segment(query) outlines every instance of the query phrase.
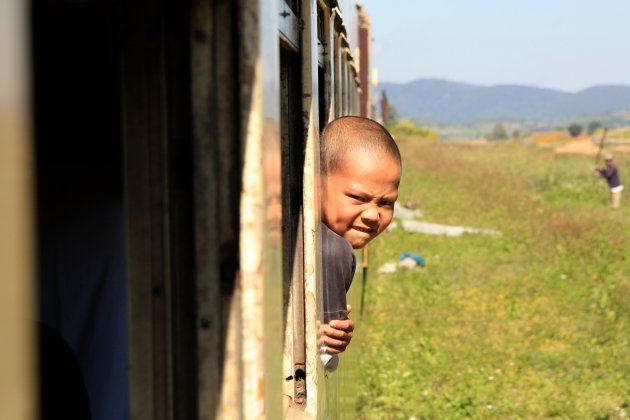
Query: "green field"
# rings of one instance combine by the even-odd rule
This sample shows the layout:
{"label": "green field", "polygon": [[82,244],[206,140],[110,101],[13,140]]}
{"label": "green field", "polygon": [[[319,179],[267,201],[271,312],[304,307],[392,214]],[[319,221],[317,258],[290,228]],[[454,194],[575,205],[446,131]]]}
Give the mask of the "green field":
{"label": "green field", "polygon": [[[500,236],[468,235],[453,237],[406,233],[400,229],[386,232],[371,245],[364,313],[353,345],[360,347],[361,367],[360,417],[366,419],[548,418],[609,419],[630,417],[630,201],[627,190],[620,210],[610,210],[604,181],[592,175],[593,157],[553,157],[552,150],[506,142],[488,147],[471,147],[464,144],[400,138],[405,168],[399,202],[417,201],[426,221],[500,230]],[[428,261],[425,269],[399,270],[392,274],[378,274],[377,269],[386,262],[397,261],[400,254],[407,251],[419,253]],[[619,155],[617,160],[623,180],[630,181],[630,158]]]}

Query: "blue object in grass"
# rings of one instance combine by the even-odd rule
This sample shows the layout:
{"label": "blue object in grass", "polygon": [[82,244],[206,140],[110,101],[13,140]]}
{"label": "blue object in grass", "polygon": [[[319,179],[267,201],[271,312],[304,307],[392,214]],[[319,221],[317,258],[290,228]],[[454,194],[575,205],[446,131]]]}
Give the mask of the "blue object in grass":
{"label": "blue object in grass", "polygon": [[409,252],[407,252],[400,255],[400,261],[402,261],[407,258],[411,258],[418,263],[418,265],[425,267],[426,263],[423,257],[417,254]]}

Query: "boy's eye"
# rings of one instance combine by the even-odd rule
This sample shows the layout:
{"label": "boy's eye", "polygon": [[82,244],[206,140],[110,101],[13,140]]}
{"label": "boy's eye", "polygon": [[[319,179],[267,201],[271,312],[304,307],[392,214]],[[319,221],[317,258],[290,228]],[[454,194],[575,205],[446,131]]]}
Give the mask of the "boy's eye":
{"label": "boy's eye", "polygon": [[366,201],[366,199],[360,196],[352,194],[347,195],[352,199],[357,201],[364,202]]}
{"label": "boy's eye", "polygon": [[394,207],[397,200],[397,199],[388,198],[384,198],[378,203],[382,206],[389,207]]}

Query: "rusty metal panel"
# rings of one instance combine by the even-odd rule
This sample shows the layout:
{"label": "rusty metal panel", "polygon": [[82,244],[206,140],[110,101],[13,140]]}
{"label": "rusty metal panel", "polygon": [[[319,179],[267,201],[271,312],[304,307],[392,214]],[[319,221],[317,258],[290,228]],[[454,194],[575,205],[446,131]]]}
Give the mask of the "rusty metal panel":
{"label": "rusty metal panel", "polygon": [[[165,297],[169,292],[164,276],[168,269],[155,267],[151,262],[162,261],[165,266],[169,262],[162,248],[163,244],[156,238],[164,235],[158,213],[148,217],[152,210],[160,207],[160,192],[158,187],[146,188],[147,184],[164,182],[161,178],[163,169],[157,161],[143,161],[147,154],[147,147],[140,143],[126,146],[127,168],[127,211],[128,219],[133,221],[127,225],[128,239],[129,306],[130,314],[130,367],[131,411],[133,418],[171,418],[170,396],[168,370],[155,369],[156,366],[164,366],[170,351],[165,317],[169,317],[169,311],[166,306]],[[128,126],[127,136],[147,140],[160,137],[158,130],[159,123],[155,121],[145,126],[148,132],[146,137],[137,131],[144,131],[139,124],[132,128]],[[132,107],[139,109],[143,106],[139,103],[133,103]]]}
{"label": "rusty metal panel", "polygon": [[305,412],[316,417],[324,400],[319,388],[323,383],[323,368],[320,361],[317,334],[317,323],[322,311],[322,299],[318,297],[321,290],[321,266],[320,239],[321,233],[319,229],[320,215],[319,176],[319,137],[317,44],[317,5],[315,0],[302,0],[302,18],[304,25],[302,36],[303,113],[306,139],[304,175],[303,207],[304,227],[304,282],[305,298],[306,378],[307,400]]}
{"label": "rusty metal panel", "polygon": [[225,418],[239,418],[242,414],[241,396],[240,335],[240,293],[238,287],[239,241],[239,218],[237,209],[240,201],[240,171],[242,159],[238,134],[237,71],[238,44],[236,36],[237,3],[225,0],[220,1],[194,0],[191,4],[190,46],[191,50],[191,87],[193,151],[193,171],[195,195],[196,313],[198,414],[200,419]]}
{"label": "rusty metal panel", "polygon": [[327,41],[328,45],[327,47],[329,83],[328,88],[329,101],[328,114],[328,122],[332,121],[337,116],[337,82],[338,78],[337,71],[337,38],[335,30],[335,13],[330,9],[328,10],[327,29]]}
{"label": "rusty metal panel", "polygon": [[239,25],[241,29],[240,62],[241,141],[244,153],[240,215],[240,268],[242,360],[243,408],[243,419],[280,418],[282,414],[282,381],[281,374],[282,332],[281,211],[281,175],[279,109],[279,65],[278,9],[276,3],[262,0],[243,0]]}
{"label": "rusty metal panel", "polygon": [[280,54],[280,103],[282,150],[282,190],[283,302],[285,324],[285,335],[283,359],[283,368],[285,405],[285,416],[294,416],[296,411],[300,411],[305,403],[306,393],[304,376],[306,354],[304,336],[303,243],[302,210],[304,136],[301,109],[302,105],[301,62],[300,54],[283,47]]}
{"label": "rusty metal panel", "polygon": [[127,217],[131,414],[134,419],[183,419],[197,416],[195,299],[193,222],[192,173],[189,163],[192,152],[190,129],[190,67],[188,51],[189,33],[189,9],[175,1],[165,0],[158,2],[140,0],[121,4],[122,80],[124,120],[125,178]]}
{"label": "rusty metal panel", "polygon": [[0,370],[0,392],[3,402],[0,406],[0,419],[35,419],[37,415],[37,392],[35,370],[35,338],[34,271],[32,193],[33,195],[31,124],[29,102],[27,55],[29,50],[26,30],[28,21],[27,4],[19,0],[3,0],[0,4],[0,233],[0,278],[2,282],[2,292],[0,296]]}
{"label": "rusty metal panel", "polygon": [[169,372],[165,365],[170,353],[166,318],[169,314],[164,297],[169,293],[165,276],[168,264],[163,242],[164,228],[161,213],[164,182],[164,163],[159,157],[165,141],[165,118],[163,114],[163,79],[159,41],[148,44],[145,33],[152,33],[159,39],[161,32],[157,22],[160,7],[144,7],[137,3],[130,3],[125,10],[122,27],[126,37],[124,53],[123,87],[125,102],[125,122],[123,134],[125,140],[126,172],[128,256],[128,280],[130,368],[131,416],[135,419],[173,419]]}

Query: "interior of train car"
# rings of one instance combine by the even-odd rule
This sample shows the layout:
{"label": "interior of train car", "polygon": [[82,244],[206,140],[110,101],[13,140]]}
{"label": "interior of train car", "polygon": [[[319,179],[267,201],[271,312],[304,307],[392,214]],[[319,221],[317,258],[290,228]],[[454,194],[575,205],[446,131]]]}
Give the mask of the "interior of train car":
{"label": "interior of train car", "polygon": [[[16,248],[6,266],[16,303],[3,306],[21,328],[3,328],[14,347],[5,349],[6,358],[23,355],[13,371],[20,397],[0,410],[2,418],[180,419],[203,418],[293,418],[342,418],[352,414],[341,393],[350,391],[352,361],[348,358],[337,373],[324,373],[319,358],[317,323],[321,313],[321,260],[319,238],[319,131],[337,116],[369,113],[369,52],[369,31],[360,36],[367,13],[355,1],[315,0],[204,0],[131,0],[7,0],[11,6],[0,23],[17,22],[2,29],[15,45],[0,60],[10,59],[14,70],[1,74],[2,86],[15,84],[2,101],[22,123],[3,140],[1,154],[13,157],[13,166],[4,166],[0,193],[13,193],[14,207],[3,209],[3,224],[11,224],[1,249]],[[359,53],[359,37],[367,37],[367,42]]]}

